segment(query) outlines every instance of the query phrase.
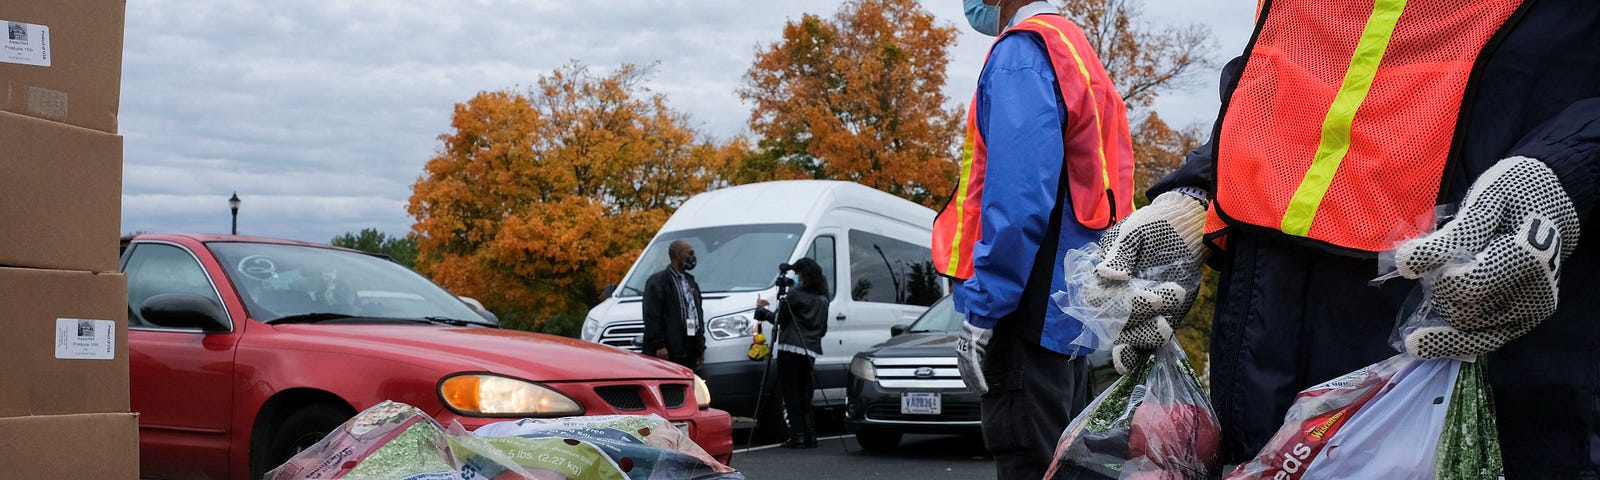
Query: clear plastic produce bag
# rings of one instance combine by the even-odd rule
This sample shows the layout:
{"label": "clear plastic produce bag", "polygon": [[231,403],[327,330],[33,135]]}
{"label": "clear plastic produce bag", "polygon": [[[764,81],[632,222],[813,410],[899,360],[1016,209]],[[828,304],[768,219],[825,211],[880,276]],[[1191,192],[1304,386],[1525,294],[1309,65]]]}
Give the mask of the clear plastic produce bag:
{"label": "clear plastic produce bag", "polygon": [[1147,362],[1125,375],[1099,396],[1068,426],[1058,442],[1054,460],[1045,478],[1091,479],[1096,478],[1148,479],[1206,479],[1214,472],[1220,438],[1215,413],[1195,378],[1194,370],[1175,341],[1170,341]]}

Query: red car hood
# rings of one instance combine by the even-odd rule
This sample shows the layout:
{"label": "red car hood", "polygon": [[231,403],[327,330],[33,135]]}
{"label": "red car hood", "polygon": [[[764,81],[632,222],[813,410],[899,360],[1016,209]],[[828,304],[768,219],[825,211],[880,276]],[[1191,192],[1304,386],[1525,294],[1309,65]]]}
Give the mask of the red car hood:
{"label": "red car hood", "polygon": [[384,357],[421,366],[434,365],[446,370],[465,371],[487,371],[535,381],[557,382],[614,379],[688,379],[693,373],[682,366],[611,347],[569,338],[507,329],[381,324],[295,324],[265,326],[275,330],[280,344],[275,348],[296,348]]}

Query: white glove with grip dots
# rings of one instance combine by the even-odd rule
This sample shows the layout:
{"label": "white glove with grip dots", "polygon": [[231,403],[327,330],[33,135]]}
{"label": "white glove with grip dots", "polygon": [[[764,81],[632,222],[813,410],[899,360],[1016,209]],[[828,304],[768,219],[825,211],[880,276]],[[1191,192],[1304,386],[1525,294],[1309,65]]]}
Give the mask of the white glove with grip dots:
{"label": "white glove with grip dots", "polygon": [[[1167,192],[1157,197],[1147,206],[1136,211],[1110,229],[1100,240],[1105,259],[1096,267],[1094,280],[1083,286],[1084,296],[1091,302],[1123,295],[1133,295],[1130,317],[1114,343],[1112,355],[1114,365],[1119,372],[1125,373],[1148,357],[1172,336],[1175,324],[1182,320],[1194,302],[1200,275],[1200,266],[1208,252],[1202,244],[1205,219],[1205,204],[1196,198],[1177,192]],[[1133,287],[1130,281],[1136,278],[1153,282],[1155,286],[1148,289]]]}
{"label": "white glove with grip dots", "polygon": [[959,372],[964,383],[971,392],[981,395],[988,393],[988,386],[982,369],[983,361],[987,346],[993,334],[992,329],[980,328],[969,323],[963,322],[963,328],[958,337],[956,348]]}
{"label": "white glove with grip dots", "polygon": [[1406,351],[1421,358],[1468,357],[1485,354],[1530,331],[1556,311],[1561,264],[1575,250],[1579,240],[1579,222],[1573,205],[1554,172],[1540,161],[1522,156],[1500,161],[1474,181],[1456,217],[1435,232],[1400,245],[1394,254],[1399,274],[1412,279],[1433,275],[1433,294],[1428,303],[1449,325],[1418,328],[1405,336]]}

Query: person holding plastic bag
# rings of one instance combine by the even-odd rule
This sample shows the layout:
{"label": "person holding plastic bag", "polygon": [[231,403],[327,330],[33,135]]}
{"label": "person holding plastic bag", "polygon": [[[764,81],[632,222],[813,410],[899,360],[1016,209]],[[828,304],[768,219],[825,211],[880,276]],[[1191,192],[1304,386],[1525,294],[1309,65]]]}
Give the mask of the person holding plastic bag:
{"label": "person holding plastic bag", "polygon": [[1124,102],[1083,31],[1050,2],[1031,0],[963,0],[968,24],[982,34],[997,37],[987,55],[967,116],[966,138],[954,193],[934,221],[931,244],[932,261],[939,274],[954,279],[950,289],[955,309],[966,316],[955,346],[958,370],[967,389],[981,396],[980,417],[985,445],[1001,478],[1038,478],[1049,465],[1052,443],[1089,399],[1089,369],[1081,351],[1067,345],[1081,326],[1051,308],[1049,295],[1065,287],[1059,267],[1064,252],[1096,241],[1109,226],[1132,211],[1133,159]]}
{"label": "person holding plastic bag", "polygon": [[[1275,0],[1261,5],[1249,49],[1222,70],[1223,106],[1211,142],[1189,154],[1185,164],[1148,191],[1152,204],[1134,213],[1101,243],[1109,256],[1092,288],[1115,288],[1164,255],[1200,259],[1209,249],[1191,247],[1206,237],[1219,278],[1211,353],[1211,394],[1221,427],[1223,463],[1247,462],[1277,431],[1297,392],[1387,358],[1394,353],[1385,340],[1413,283],[1397,280],[1369,287],[1378,252],[1395,248],[1401,274],[1411,278],[1438,271],[1442,276],[1432,303],[1447,324],[1412,332],[1405,340],[1407,351],[1424,358],[1487,355],[1483,366],[1497,409],[1506,478],[1600,478],[1600,331],[1593,318],[1600,299],[1600,250],[1580,241],[1600,190],[1600,15],[1592,1],[1576,0],[1440,2],[1351,2],[1343,8],[1306,0]],[[1150,352],[1170,330],[1151,317],[1126,330],[1119,341],[1128,357]],[[1163,319],[1182,318],[1187,299],[1154,293]],[[1438,203],[1458,205],[1458,213],[1432,234],[1431,212]],[[1443,266],[1456,256],[1470,260],[1459,267]]]}

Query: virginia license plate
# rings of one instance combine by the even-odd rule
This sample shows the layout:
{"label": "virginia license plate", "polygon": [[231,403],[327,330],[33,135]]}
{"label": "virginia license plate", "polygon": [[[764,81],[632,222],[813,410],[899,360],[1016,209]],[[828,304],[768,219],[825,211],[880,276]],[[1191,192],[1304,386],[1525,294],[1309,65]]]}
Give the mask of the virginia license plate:
{"label": "virginia license plate", "polygon": [[901,414],[914,414],[937,415],[941,414],[942,407],[941,403],[941,394],[936,392],[903,392],[901,400]]}
{"label": "virginia license plate", "polygon": [[685,422],[673,422],[673,426],[677,428],[680,432],[686,436],[690,436],[690,432],[689,425]]}

